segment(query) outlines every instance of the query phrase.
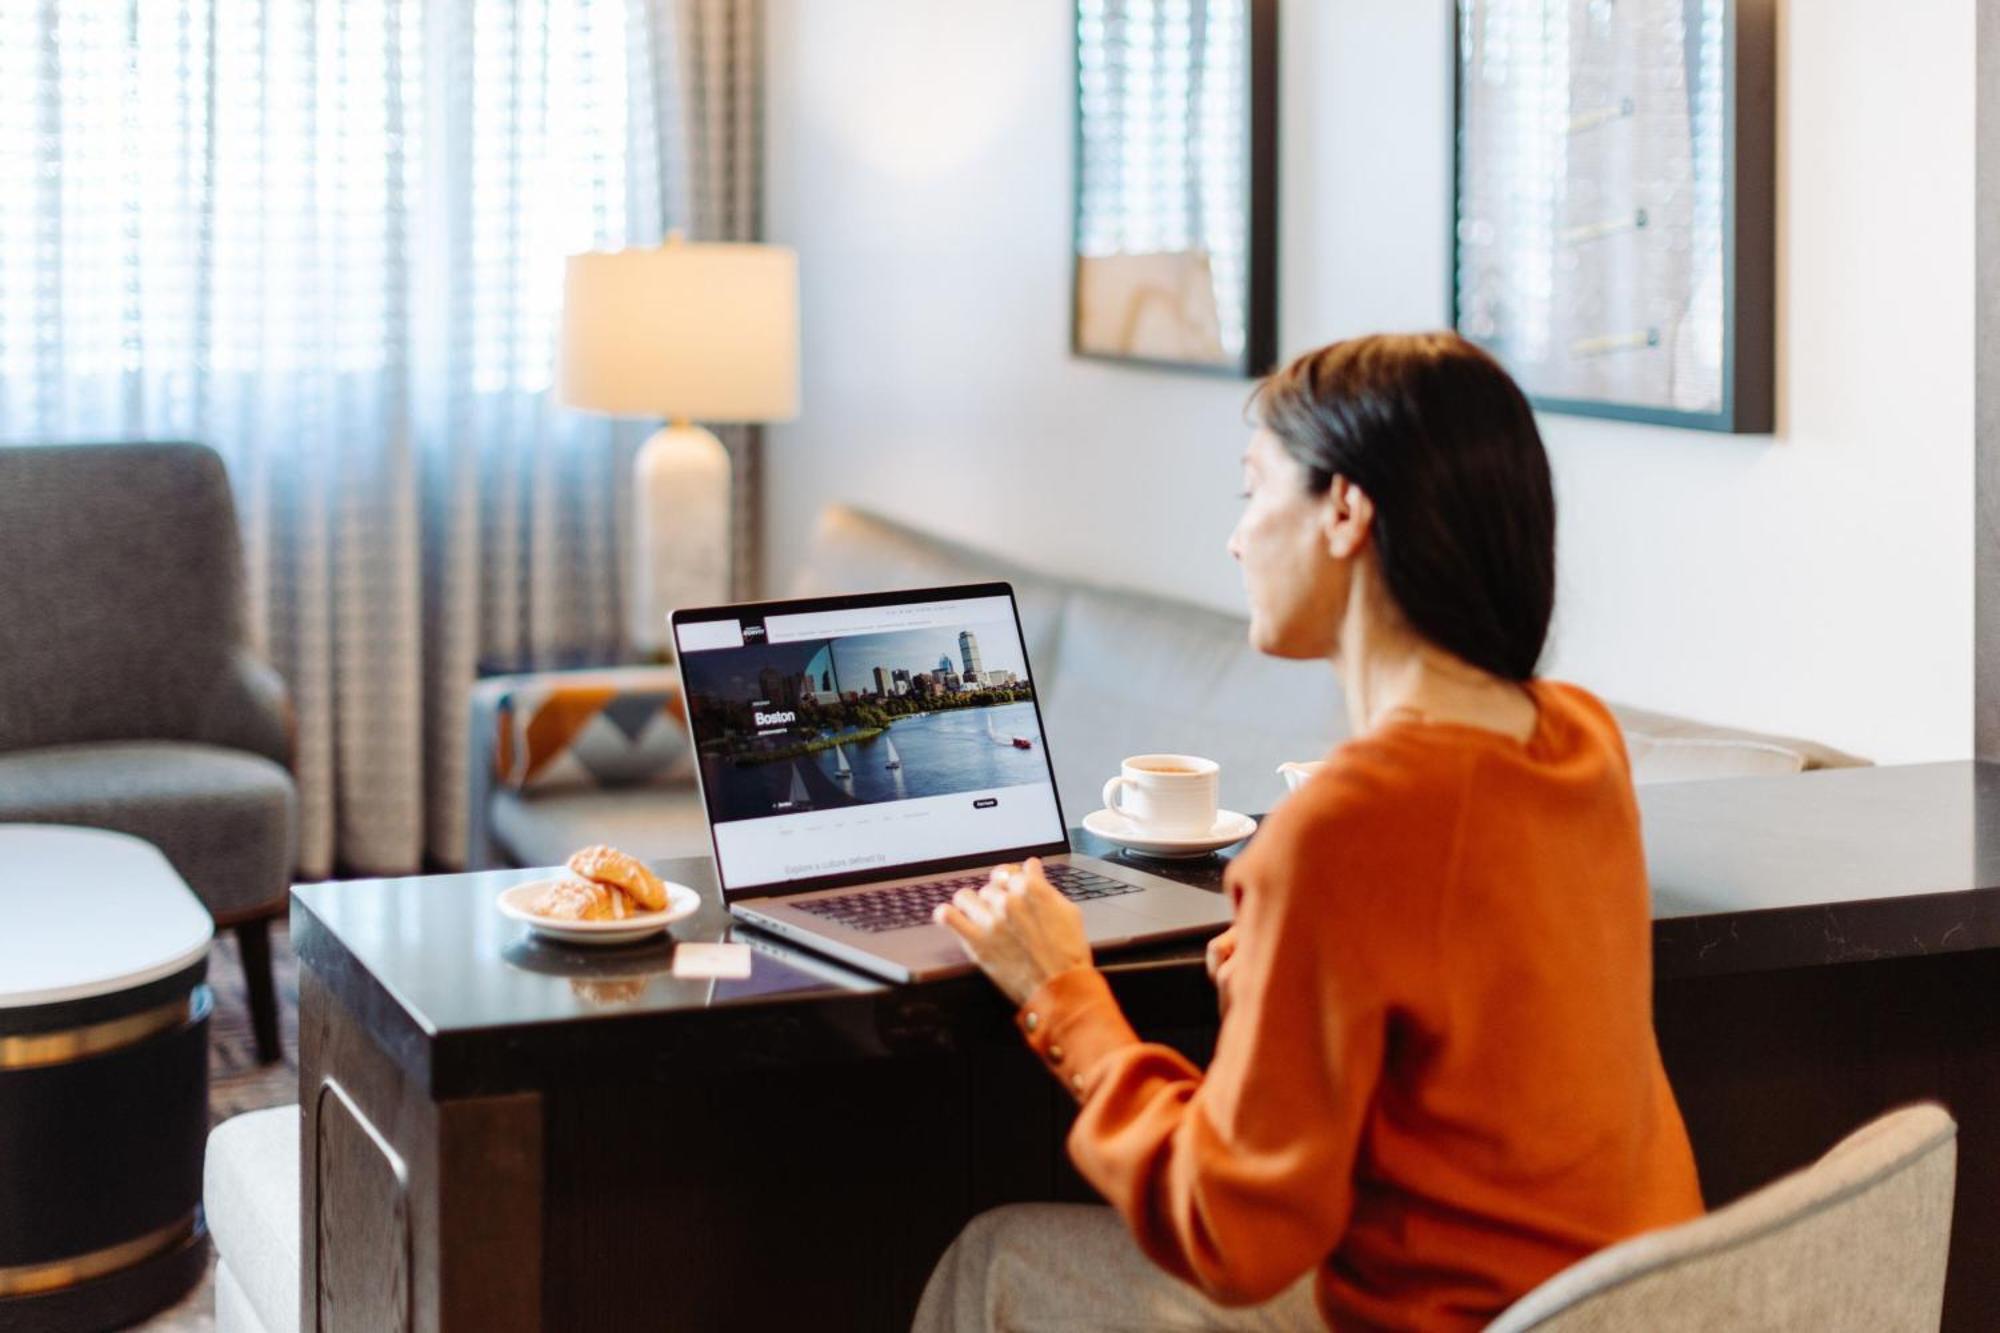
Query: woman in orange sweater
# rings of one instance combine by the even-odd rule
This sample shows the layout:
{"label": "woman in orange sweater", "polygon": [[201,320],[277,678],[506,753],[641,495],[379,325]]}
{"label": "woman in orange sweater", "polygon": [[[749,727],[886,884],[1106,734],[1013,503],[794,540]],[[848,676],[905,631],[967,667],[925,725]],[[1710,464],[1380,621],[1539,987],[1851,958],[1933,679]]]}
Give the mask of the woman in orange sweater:
{"label": "woman in orange sweater", "polygon": [[918,1330],[1157,1328],[1477,1329],[1542,1280],[1608,1243],[1700,1213],[1696,1172],[1651,1026],[1650,917],[1635,798],[1619,731],[1602,705],[1584,690],[1535,678],[1553,606],[1555,511],[1547,461],[1529,406],[1503,369],[1455,334],[1357,338],[1301,357],[1262,384],[1245,465],[1246,505],[1229,546],[1247,582],[1253,645],[1279,657],[1330,660],[1344,687],[1354,737],[1270,817],[1225,877],[1237,921],[1208,951],[1223,1018],[1208,1070],[1135,1035],[1090,957],[1076,910],[1029,864],[996,869],[989,886],[939,910],[975,960],[1014,1002],[1026,1041],[1080,1101],[1069,1153],[1113,1208],[1021,1204],[976,1218],[937,1266],[917,1317]]}

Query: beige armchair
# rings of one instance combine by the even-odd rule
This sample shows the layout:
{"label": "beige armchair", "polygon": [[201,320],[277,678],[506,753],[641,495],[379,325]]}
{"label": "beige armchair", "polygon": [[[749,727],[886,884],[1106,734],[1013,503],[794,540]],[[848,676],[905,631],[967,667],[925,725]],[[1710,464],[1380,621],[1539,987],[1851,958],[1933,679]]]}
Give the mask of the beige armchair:
{"label": "beige armchair", "polygon": [[1602,1333],[1639,1329],[1654,1333],[1709,1333],[1714,1330],[1811,1330],[1815,1333],[1934,1333],[1940,1324],[1955,1180],[1956,1124],[1941,1107],[1924,1103],[1887,1114],[1852,1134],[1815,1163],[1697,1221],[1632,1238],[1572,1266],[1521,1299],[1489,1327],[1489,1333]]}

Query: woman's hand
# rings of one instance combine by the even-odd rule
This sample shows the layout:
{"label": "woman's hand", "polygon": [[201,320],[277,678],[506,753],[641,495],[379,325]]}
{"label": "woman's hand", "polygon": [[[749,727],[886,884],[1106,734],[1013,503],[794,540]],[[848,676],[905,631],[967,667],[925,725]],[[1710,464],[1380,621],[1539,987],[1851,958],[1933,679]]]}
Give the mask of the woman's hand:
{"label": "woman's hand", "polygon": [[964,950],[1017,1006],[1025,1003],[1046,981],[1062,972],[1091,963],[1091,955],[1080,909],[1050,886],[1036,857],[1021,865],[1003,865],[994,869],[989,884],[977,892],[965,888],[935,910],[934,919],[957,935]]}
{"label": "woman's hand", "polygon": [[1226,1015],[1230,999],[1228,982],[1236,961],[1237,943],[1236,927],[1232,926],[1209,941],[1206,951],[1207,971],[1217,989],[1219,1012]]}

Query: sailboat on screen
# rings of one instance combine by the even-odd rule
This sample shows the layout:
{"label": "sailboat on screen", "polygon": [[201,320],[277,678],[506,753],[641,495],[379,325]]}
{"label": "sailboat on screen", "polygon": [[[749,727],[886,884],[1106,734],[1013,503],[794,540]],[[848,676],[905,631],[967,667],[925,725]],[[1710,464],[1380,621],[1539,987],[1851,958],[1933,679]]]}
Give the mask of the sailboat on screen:
{"label": "sailboat on screen", "polygon": [[833,747],[835,759],[836,778],[843,780],[852,780],[852,769],[843,748],[836,742]]}
{"label": "sailboat on screen", "polygon": [[902,761],[894,745],[893,740],[885,737],[884,741],[887,757],[886,768],[890,770],[899,770],[902,766]]}
{"label": "sailboat on screen", "polygon": [[790,777],[789,788],[786,800],[778,804],[778,808],[802,809],[811,807],[810,795],[796,762],[790,764]]}

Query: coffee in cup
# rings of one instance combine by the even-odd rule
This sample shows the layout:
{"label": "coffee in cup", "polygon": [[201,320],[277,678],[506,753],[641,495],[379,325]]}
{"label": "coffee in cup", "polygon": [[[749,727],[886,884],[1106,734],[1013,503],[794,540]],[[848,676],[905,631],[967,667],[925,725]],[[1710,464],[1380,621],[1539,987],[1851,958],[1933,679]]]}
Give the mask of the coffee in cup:
{"label": "coffee in cup", "polygon": [[1219,765],[1214,761],[1196,756],[1172,754],[1148,754],[1129,757],[1122,762],[1120,775],[1107,781],[1102,796],[1105,807],[1123,817],[1142,832],[1161,836],[1194,838],[1207,834],[1216,822],[1219,798]]}

